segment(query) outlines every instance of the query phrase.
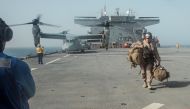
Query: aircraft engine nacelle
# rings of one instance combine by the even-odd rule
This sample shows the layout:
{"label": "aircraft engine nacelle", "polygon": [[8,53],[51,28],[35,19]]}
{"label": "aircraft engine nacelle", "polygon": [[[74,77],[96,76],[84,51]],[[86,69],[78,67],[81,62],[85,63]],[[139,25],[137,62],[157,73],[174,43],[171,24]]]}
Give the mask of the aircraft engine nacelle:
{"label": "aircraft engine nacelle", "polygon": [[40,45],[40,29],[38,25],[33,25],[32,32],[34,40],[34,44],[36,48],[39,43]]}

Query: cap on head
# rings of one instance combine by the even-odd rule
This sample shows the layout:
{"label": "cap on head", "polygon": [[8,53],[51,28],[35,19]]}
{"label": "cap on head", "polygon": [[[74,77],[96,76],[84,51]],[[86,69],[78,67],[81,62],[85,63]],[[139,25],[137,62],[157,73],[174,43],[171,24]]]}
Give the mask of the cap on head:
{"label": "cap on head", "polygon": [[10,41],[11,40],[13,35],[13,31],[12,31],[10,27],[9,29],[9,27],[0,17],[0,40],[6,42],[6,41]]}

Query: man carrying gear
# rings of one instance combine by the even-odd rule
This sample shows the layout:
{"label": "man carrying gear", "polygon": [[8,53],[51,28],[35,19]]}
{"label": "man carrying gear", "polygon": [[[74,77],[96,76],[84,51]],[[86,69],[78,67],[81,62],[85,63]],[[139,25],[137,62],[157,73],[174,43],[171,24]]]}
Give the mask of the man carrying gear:
{"label": "man carrying gear", "polygon": [[[152,39],[152,34],[149,32],[145,33],[143,33],[142,38],[142,40],[136,42],[131,45],[131,47],[128,52],[128,59],[131,63],[132,68],[133,67],[137,67],[135,66],[140,65],[142,78],[144,82],[143,87],[145,88],[152,89],[151,84],[153,77],[159,75],[158,73],[154,75],[152,71],[153,71],[154,64],[156,63],[156,66],[159,66],[160,64],[160,56],[159,56],[157,48],[155,43]],[[164,77],[163,78],[161,74],[160,76],[164,79],[169,77],[169,73],[168,76]],[[155,78],[159,78],[161,77],[157,77]],[[161,71],[159,72],[164,72],[162,71]]]}
{"label": "man carrying gear", "polygon": [[160,57],[158,53],[157,48],[152,40],[152,34],[149,32],[144,35],[143,36],[143,40],[141,45],[135,46],[137,48],[141,48],[143,49],[142,58],[143,62],[140,65],[142,78],[144,83],[143,82],[143,87],[145,88],[152,89],[151,85],[153,77],[152,68],[153,70],[154,64],[155,62],[157,66],[160,65]]}

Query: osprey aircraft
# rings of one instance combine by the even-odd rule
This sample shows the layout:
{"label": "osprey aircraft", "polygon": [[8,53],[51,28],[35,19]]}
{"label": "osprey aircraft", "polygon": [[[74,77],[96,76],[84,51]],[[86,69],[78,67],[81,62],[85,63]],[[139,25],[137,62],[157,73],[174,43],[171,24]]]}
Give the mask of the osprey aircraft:
{"label": "osprey aircraft", "polygon": [[69,35],[68,36],[68,31],[64,31],[60,33],[43,33],[40,28],[39,25],[42,25],[56,27],[60,27],[60,26],[44,23],[40,21],[41,16],[40,15],[35,19],[31,21],[33,22],[31,22],[20,24],[8,25],[11,26],[18,26],[31,24],[33,25],[32,32],[34,40],[34,45],[36,48],[39,43],[40,45],[40,38],[58,39],[64,40],[63,41],[63,50],[68,51],[77,51],[75,50],[79,51],[79,50],[83,52],[84,52],[85,46],[84,48],[84,43],[81,42],[81,40],[88,39],[100,39],[102,38],[102,34],[95,34],[79,35],[74,35],[76,36],[72,35],[73,36]]}

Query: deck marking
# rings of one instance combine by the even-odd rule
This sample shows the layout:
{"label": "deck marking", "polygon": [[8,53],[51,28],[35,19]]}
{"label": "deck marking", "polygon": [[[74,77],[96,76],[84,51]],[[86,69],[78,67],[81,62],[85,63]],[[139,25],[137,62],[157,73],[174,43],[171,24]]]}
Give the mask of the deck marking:
{"label": "deck marking", "polygon": [[52,63],[61,59],[62,58],[58,58],[56,59],[46,63],[45,65],[51,64]]}
{"label": "deck marking", "polygon": [[71,56],[68,54],[63,57],[66,57]]}
{"label": "deck marking", "polygon": [[149,105],[141,109],[158,109],[164,105],[165,104],[157,103],[153,103]]}
{"label": "deck marking", "polygon": [[31,68],[31,71],[38,69],[39,68]]}

